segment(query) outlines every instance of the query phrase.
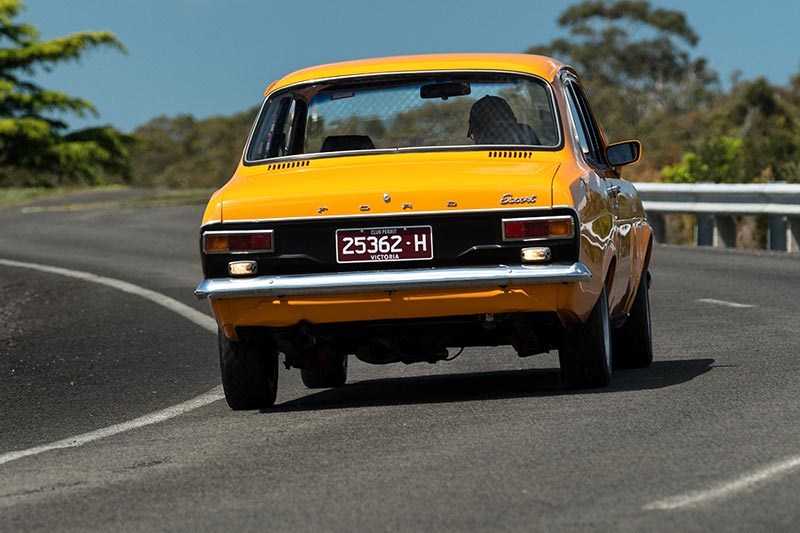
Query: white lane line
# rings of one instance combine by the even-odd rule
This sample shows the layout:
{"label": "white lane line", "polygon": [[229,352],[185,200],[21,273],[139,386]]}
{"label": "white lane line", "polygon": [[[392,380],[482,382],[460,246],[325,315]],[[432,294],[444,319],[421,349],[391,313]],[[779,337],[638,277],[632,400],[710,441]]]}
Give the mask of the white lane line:
{"label": "white lane line", "polygon": [[143,416],[132,420],[54,442],[23,450],[10,452],[0,455],[0,465],[22,458],[58,449],[78,447],[88,443],[125,432],[161,422],[181,415],[219,400],[223,398],[222,387],[218,386],[203,394],[187,401]]}
{"label": "white lane line", "polygon": [[[107,437],[167,420],[220,400],[224,397],[221,387],[218,386],[203,394],[179,404],[128,421],[50,443],[23,450],[19,450],[0,454],[0,465],[22,458],[58,449],[77,447]],[[217,333],[217,324],[213,318],[163,294],[117,279],[100,276],[87,272],[40,264],[0,259],[0,265],[17,268],[22,268],[69,277],[109,287],[144,298],[177,314],[213,333]]]}
{"label": "white lane line", "polygon": [[707,298],[700,299],[695,299],[696,302],[704,303],[726,307],[735,308],[750,308],[757,307],[757,305],[751,304],[745,304],[734,302],[715,299]]}
{"label": "white lane line", "polygon": [[0,259],[0,265],[27,269],[64,276],[114,288],[127,293],[136,295],[163,307],[214,333],[217,333],[217,325],[213,318],[165,295],[125,281],[101,276],[87,272],[33,263],[22,262],[4,259]]}
{"label": "white lane line", "polygon": [[702,490],[694,491],[656,501],[644,506],[644,510],[672,510],[690,507],[698,506],[731,497],[743,491],[749,490],[757,485],[774,481],[781,476],[789,473],[800,466],[800,455],[788,459],[770,464],[762,468],[743,475],[733,480]]}

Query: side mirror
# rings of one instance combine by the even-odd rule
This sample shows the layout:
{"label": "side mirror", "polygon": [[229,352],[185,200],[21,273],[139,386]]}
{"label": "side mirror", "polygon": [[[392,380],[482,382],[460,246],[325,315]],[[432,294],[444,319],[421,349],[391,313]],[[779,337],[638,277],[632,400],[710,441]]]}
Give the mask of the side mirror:
{"label": "side mirror", "polygon": [[615,167],[627,165],[637,162],[641,158],[642,148],[641,142],[637,140],[632,140],[615,143],[610,145],[606,148],[606,157],[609,164]]}

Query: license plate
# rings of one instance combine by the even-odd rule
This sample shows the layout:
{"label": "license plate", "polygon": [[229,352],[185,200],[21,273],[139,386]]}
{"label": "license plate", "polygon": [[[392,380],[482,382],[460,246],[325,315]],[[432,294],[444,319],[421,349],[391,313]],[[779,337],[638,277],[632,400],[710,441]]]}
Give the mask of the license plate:
{"label": "license plate", "polygon": [[336,231],[337,262],[341,263],[360,262],[384,262],[395,261],[428,260],[433,259],[432,232],[431,226],[416,226],[412,227],[394,227],[351,229],[340,229]]}

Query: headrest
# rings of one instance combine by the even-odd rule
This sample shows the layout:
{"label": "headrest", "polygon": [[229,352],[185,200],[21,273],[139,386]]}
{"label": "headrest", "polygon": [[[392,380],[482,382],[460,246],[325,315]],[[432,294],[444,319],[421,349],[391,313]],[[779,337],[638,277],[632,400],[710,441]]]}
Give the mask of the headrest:
{"label": "headrest", "polygon": [[336,135],[326,137],[323,142],[320,151],[322,152],[345,151],[374,149],[375,145],[369,136],[365,135]]}

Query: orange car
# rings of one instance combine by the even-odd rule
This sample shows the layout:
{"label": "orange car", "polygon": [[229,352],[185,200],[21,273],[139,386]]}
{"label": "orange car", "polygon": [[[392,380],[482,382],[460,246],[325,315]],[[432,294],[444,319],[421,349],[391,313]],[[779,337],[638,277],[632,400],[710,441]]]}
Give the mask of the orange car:
{"label": "orange car", "polygon": [[613,366],[644,367],[652,361],[647,272],[653,237],[635,188],[621,177],[619,169],[640,159],[640,141],[607,144],[574,69],[547,57],[514,54],[457,54],[386,58],[339,63],[297,71],[270,85],[234,176],[209,200],[200,235],[204,277],[195,294],[209,300],[220,329],[219,342],[222,381],[228,403],[234,409],[261,408],[275,403],[280,352],[287,367],[299,368],[308,388],[335,387],[346,382],[348,355],[375,364],[442,361],[464,347],[510,345],[523,357],[558,349],[563,380],[568,387],[601,387],[609,383]]}

